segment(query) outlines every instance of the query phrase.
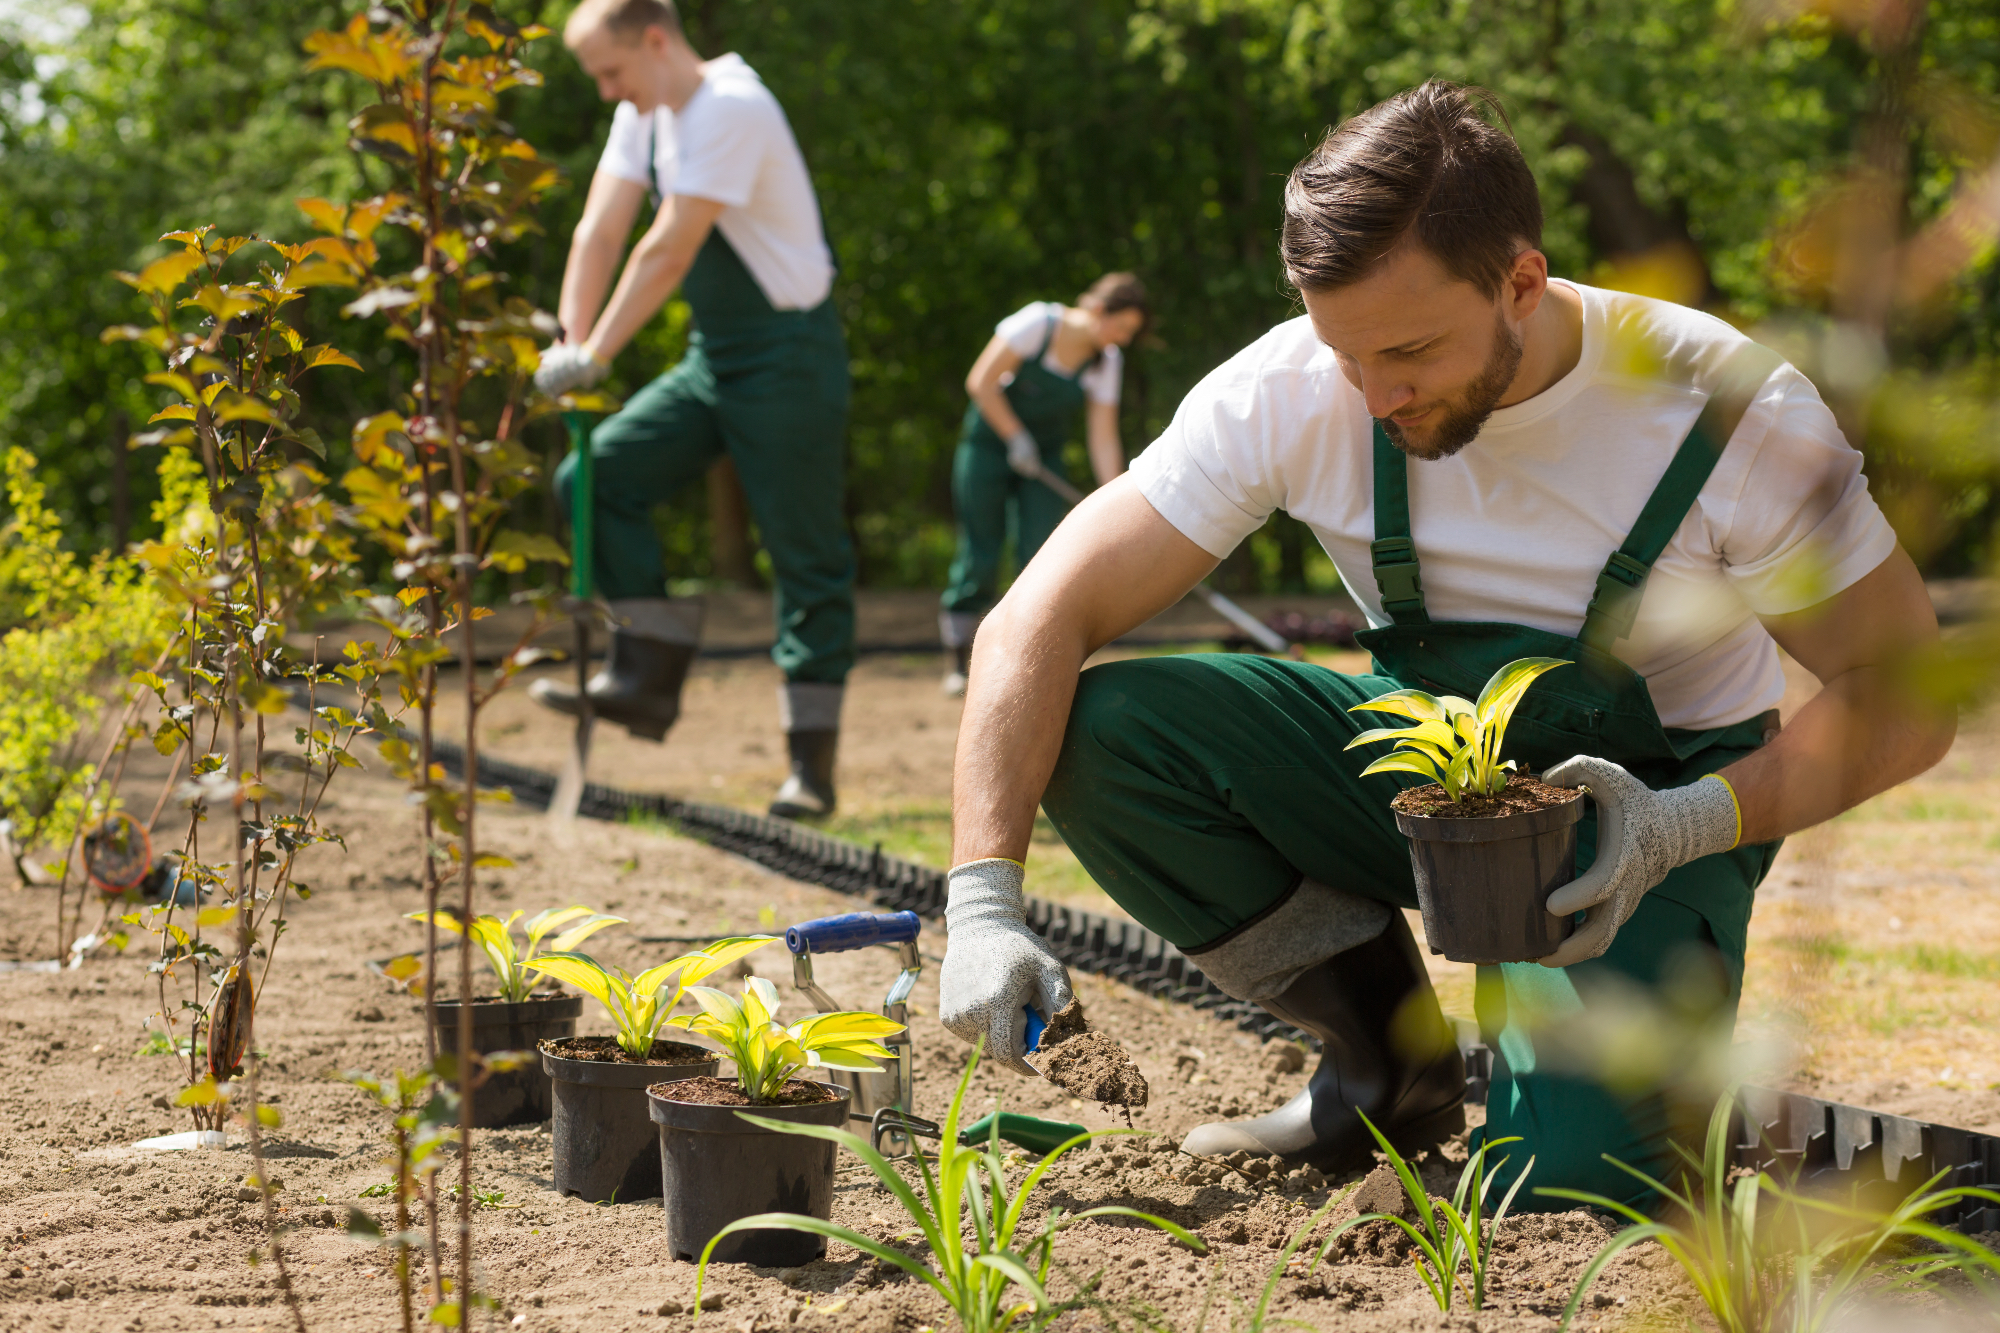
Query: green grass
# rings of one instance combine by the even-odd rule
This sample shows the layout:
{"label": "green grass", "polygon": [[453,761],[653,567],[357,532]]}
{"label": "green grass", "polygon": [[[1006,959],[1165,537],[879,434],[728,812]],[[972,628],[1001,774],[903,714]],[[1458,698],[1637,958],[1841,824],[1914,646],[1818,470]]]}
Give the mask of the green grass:
{"label": "green grass", "polygon": [[2000,980],[2000,955],[1967,952],[1948,946],[1919,943],[1882,949],[1860,948],[1835,937],[1815,937],[1808,939],[1787,941],[1785,947],[1791,952],[1832,965],[1912,972],[1925,975],[1976,980]]}
{"label": "green grass", "polygon": [[[885,854],[944,870],[951,865],[951,814],[948,800],[932,799],[877,804],[857,810],[843,810],[821,825],[828,833],[869,847],[879,842]],[[1038,813],[1031,838],[1029,891],[1038,896],[1071,902],[1081,899],[1102,899],[1103,895],[1046,817]]]}

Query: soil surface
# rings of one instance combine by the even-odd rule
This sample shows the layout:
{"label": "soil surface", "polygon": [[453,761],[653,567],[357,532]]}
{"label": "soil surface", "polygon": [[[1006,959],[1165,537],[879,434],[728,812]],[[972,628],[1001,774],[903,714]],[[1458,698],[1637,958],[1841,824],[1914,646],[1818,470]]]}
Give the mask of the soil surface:
{"label": "soil surface", "polygon": [[702,1063],[715,1058],[715,1052],[703,1047],[665,1039],[654,1040],[646,1059],[641,1059],[628,1052],[612,1037],[574,1037],[550,1040],[542,1043],[542,1049],[558,1058],[595,1062],[670,1066],[692,1063]]}
{"label": "soil surface", "polygon": [[758,1105],[775,1106],[816,1105],[838,1100],[837,1092],[819,1083],[795,1079],[787,1081],[769,1102],[753,1103],[734,1081],[704,1076],[656,1085],[648,1089],[665,1099],[689,1104],[746,1107]]}
{"label": "soil surface", "polygon": [[1090,1029],[1080,1000],[1073,998],[1044,1028],[1034,1053],[1046,1055],[1046,1060],[1036,1065],[1052,1083],[1084,1100],[1139,1109],[1146,1106],[1150,1088],[1135,1062],[1114,1039]]}
{"label": "soil surface", "polygon": [[1469,794],[1454,802],[1441,785],[1433,783],[1403,790],[1391,801],[1392,808],[1406,815],[1439,818],[1494,818],[1527,813],[1563,805],[1581,798],[1576,790],[1551,786],[1534,775],[1512,775],[1501,792],[1493,795]]}

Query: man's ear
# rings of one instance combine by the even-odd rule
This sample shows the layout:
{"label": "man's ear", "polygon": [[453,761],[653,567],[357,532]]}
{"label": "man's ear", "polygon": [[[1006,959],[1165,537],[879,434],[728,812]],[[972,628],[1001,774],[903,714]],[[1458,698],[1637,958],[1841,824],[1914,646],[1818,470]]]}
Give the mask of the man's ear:
{"label": "man's ear", "polygon": [[1526,248],[1516,255],[1513,266],[1504,282],[1500,295],[1510,317],[1516,322],[1530,318],[1538,308],[1547,290],[1549,279],[1547,257],[1540,249]]}

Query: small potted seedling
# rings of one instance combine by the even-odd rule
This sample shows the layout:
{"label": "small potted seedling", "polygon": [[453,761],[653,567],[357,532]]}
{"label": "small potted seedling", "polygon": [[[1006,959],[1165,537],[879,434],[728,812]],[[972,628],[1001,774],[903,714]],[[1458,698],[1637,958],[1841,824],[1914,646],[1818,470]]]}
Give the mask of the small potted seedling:
{"label": "small potted seedling", "polygon": [[[781,1003],[776,987],[767,978],[749,977],[740,1001],[714,988],[690,985],[688,992],[702,1010],[669,1021],[717,1042],[736,1064],[736,1079],[707,1077],[655,1085],[647,1089],[650,1117],[656,1122],[669,1251],[678,1259],[693,1262],[724,1227],[745,1217],[780,1211],[824,1220],[830,1218],[837,1146],[830,1140],[781,1133],[782,1124],[840,1126],[848,1118],[850,1091],[843,1086],[794,1077],[809,1068],[879,1073],[878,1061],[894,1058],[881,1039],[902,1032],[905,1026],[878,1013],[851,1011],[816,1014],[786,1028],[774,1020]],[[824,1252],[824,1236],[774,1228],[758,1228],[731,1233],[707,1257],[724,1262],[795,1267]]]}
{"label": "small potted seedling", "polygon": [[658,1035],[686,988],[778,937],[759,935],[726,938],[632,976],[576,952],[553,952],[528,960],[526,966],[577,987],[598,999],[615,1023],[615,1037],[570,1037],[541,1043],[541,1063],[552,1080],[554,1108],[551,1127],[555,1189],[592,1202],[634,1201],[661,1194],[660,1158],[647,1106],[647,1086],[716,1073],[720,1063],[714,1052],[689,1043],[660,1039]]}
{"label": "small potted seedling", "polygon": [[[482,1055],[500,1051],[533,1051],[542,1041],[572,1036],[582,1009],[582,996],[565,996],[555,986],[539,991],[528,966],[546,942],[550,952],[572,950],[595,932],[626,920],[579,905],[541,911],[525,923],[526,949],[517,948],[512,928],[523,914],[516,910],[505,921],[487,914],[473,918],[471,943],[477,946],[499,985],[499,994],[472,998],[473,1049]],[[475,1127],[489,1128],[546,1121],[553,1115],[550,1077],[534,1060],[506,1072],[493,1072],[477,1086],[473,1110]],[[456,1051],[461,1001],[440,1001],[435,1005],[438,1051]],[[463,936],[459,918],[447,908],[436,913],[436,926]],[[429,921],[432,914],[421,911],[407,915],[415,921]]]}
{"label": "small potted seedling", "polygon": [[1491,964],[1545,958],[1571,931],[1571,921],[1546,911],[1548,895],[1573,878],[1583,792],[1548,785],[1500,757],[1507,726],[1526,689],[1543,673],[1570,663],[1554,658],[1522,658],[1502,666],[1488,681],[1476,702],[1409,689],[1392,691],[1349,710],[1387,713],[1412,720],[1413,726],[1374,729],[1355,736],[1346,749],[1392,740],[1396,749],[1365,767],[1363,775],[1399,772],[1430,780],[1400,791],[1391,803],[1398,829],[1410,839],[1415,883],[1430,949],[1455,961]]}

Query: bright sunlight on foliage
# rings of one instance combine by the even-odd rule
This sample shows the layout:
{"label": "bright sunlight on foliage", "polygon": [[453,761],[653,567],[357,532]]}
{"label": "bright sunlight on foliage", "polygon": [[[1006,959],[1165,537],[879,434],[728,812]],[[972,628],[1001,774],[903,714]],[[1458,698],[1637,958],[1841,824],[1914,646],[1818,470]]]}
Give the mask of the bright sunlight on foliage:
{"label": "bright sunlight on foliage", "polygon": [[[534,986],[527,966],[537,955],[544,939],[556,927],[575,922],[548,943],[550,953],[569,953],[591,935],[608,926],[625,923],[627,919],[599,913],[581,904],[560,909],[548,908],[528,920],[523,927],[527,941],[526,951],[517,950],[511,929],[523,913],[515,910],[504,922],[492,915],[478,915],[472,922],[472,936],[500,984],[501,998],[510,1003],[525,1002]],[[458,916],[447,908],[434,913],[437,926],[457,934],[464,934]],[[409,919],[424,922],[434,918],[428,910],[405,914]]]}
{"label": "bright sunlight on foliage", "polygon": [[700,1014],[676,1016],[668,1022],[717,1041],[736,1064],[740,1088],[753,1104],[769,1104],[794,1074],[807,1067],[877,1073],[876,1061],[893,1057],[878,1039],[902,1032],[905,1026],[875,1012],[846,1011],[818,1014],[785,1028],[774,1020],[781,1002],[774,983],[755,976],[746,979],[741,1003],[715,988],[690,985],[687,993],[703,1008]]}
{"label": "bright sunlight on foliage", "polygon": [[621,969],[608,968],[584,954],[569,951],[548,953],[526,960],[525,966],[575,986],[601,1001],[617,1027],[616,1039],[623,1050],[645,1059],[658,1032],[687,987],[777,938],[769,935],[725,937],[696,951],[645,970],[634,979]]}

